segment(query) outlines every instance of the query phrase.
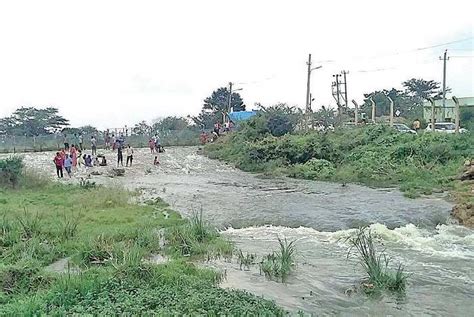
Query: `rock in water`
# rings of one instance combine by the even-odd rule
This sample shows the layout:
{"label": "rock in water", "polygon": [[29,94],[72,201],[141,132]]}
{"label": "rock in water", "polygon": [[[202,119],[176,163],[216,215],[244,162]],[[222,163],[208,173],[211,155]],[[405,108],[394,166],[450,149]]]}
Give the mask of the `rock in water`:
{"label": "rock in water", "polygon": [[452,212],[453,217],[457,219],[461,225],[464,225],[468,227],[474,227],[474,209],[472,204],[466,203],[464,204],[458,204],[453,207]]}

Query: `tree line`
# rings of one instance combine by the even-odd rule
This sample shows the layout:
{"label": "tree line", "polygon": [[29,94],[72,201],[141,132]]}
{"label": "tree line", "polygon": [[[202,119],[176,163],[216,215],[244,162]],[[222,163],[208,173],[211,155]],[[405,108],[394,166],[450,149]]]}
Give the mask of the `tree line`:
{"label": "tree line", "polygon": [[[163,131],[191,129],[211,129],[216,122],[222,123],[223,116],[232,109],[234,111],[245,111],[246,107],[240,93],[232,92],[229,105],[230,90],[224,86],[212,92],[210,96],[204,99],[200,113],[196,116],[181,117],[177,116],[169,116],[152,123],[142,121],[135,124],[131,129],[132,134],[149,135]],[[359,110],[363,113],[370,114],[371,110],[370,98],[376,102],[376,116],[388,116],[390,104],[386,96],[390,96],[401,117],[407,120],[422,119],[423,115],[423,102],[429,98],[439,99],[443,96],[439,81],[412,78],[401,83],[402,89],[393,88],[373,91],[364,95],[364,102]],[[0,118],[0,135],[11,135],[34,136],[58,133],[78,134],[80,133],[89,135],[101,133],[97,128],[89,125],[75,128],[70,126],[69,120],[61,116],[57,108],[51,107],[40,109],[33,107],[21,107],[13,112],[11,116]],[[289,129],[293,129],[297,124],[297,118],[304,113],[297,107],[292,107],[285,104],[278,104],[271,107],[264,107],[260,105],[261,112],[266,112],[271,121],[270,125],[272,130],[278,135]],[[312,114],[313,120],[323,127],[334,125],[336,121],[336,110],[329,106],[323,106]],[[461,112],[461,122],[469,122],[474,120],[474,114],[472,110]],[[343,109],[345,119],[353,118],[353,108]]]}

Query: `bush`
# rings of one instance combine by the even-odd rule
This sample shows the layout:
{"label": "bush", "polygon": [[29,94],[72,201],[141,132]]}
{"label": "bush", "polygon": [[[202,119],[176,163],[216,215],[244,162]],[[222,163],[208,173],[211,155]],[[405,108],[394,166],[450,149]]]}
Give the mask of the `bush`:
{"label": "bush", "polygon": [[20,178],[24,166],[23,161],[21,157],[11,157],[6,159],[0,160],[0,185],[5,185],[9,186],[16,187]]}
{"label": "bush", "polygon": [[322,159],[316,159],[314,158],[303,164],[299,164],[295,165],[294,172],[292,176],[300,178],[309,179],[330,179],[334,175],[336,170],[334,164],[326,160]]}

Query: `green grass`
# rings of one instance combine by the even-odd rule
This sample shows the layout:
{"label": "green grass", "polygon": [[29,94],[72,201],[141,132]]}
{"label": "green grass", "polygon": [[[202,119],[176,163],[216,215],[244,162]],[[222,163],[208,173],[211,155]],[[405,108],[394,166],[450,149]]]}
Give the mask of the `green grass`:
{"label": "green grass", "polygon": [[361,228],[352,236],[348,240],[352,247],[349,250],[349,254],[354,251],[359,260],[361,265],[367,274],[368,278],[360,284],[366,293],[373,293],[383,290],[387,290],[399,292],[403,292],[405,289],[408,276],[404,271],[404,267],[400,264],[393,270],[389,268],[390,264],[390,260],[383,251],[376,250],[375,240],[369,228]]}
{"label": "green grass", "polygon": [[[189,220],[183,219],[165,203],[158,199],[139,206],[129,203],[132,194],[121,188],[87,187],[36,182],[42,186],[35,187],[32,180],[28,186],[20,181],[18,189],[0,188],[0,315],[62,315],[69,314],[120,315],[158,314],[219,315],[282,315],[283,311],[271,302],[244,292],[220,289],[217,285],[223,276],[213,271],[196,267],[191,260],[231,255],[233,246],[206,222],[202,211]],[[68,266],[63,273],[50,272],[44,268],[57,260],[70,257]],[[155,264],[145,260],[155,253],[170,257],[166,264]],[[159,239],[163,230],[166,241],[164,246]]]}
{"label": "green grass", "polygon": [[285,281],[293,269],[295,265],[295,258],[296,250],[295,241],[288,242],[286,238],[284,239],[278,238],[279,246],[279,250],[264,256],[260,264],[260,269],[265,275],[267,277],[271,279],[279,279],[283,282]]}

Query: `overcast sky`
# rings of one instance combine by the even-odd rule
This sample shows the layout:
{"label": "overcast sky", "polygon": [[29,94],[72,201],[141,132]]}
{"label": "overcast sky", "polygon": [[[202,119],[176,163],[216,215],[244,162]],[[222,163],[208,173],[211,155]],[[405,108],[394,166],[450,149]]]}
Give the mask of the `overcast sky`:
{"label": "overcast sky", "polygon": [[312,52],[314,64],[324,66],[313,72],[311,89],[316,102],[313,108],[334,103],[331,94],[332,73],[348,70],[348,97],[362,102],[362,94],[377,89],[401,87],[401,82],[412,77],[442,81],[442,62],[437,59],[446,48],[453,57],[448,61],[447,82],[457,97],[474,96],[474,41],[472,11],[468,1],[453,0],[438,4],[432,1],[287,1],[225,1],[221,0],[159,1],[118,1],[17,0],[0,2],[0,116],[6,116],[19,106],[55,106],[74,126],[89,124],[103,128],[114,128],[169,115],[198,114],[205,97],[230,81],[236,82],[249,109],[257,102],[267,105],[282,102],[303,107],[305,100],[307,55]]}

